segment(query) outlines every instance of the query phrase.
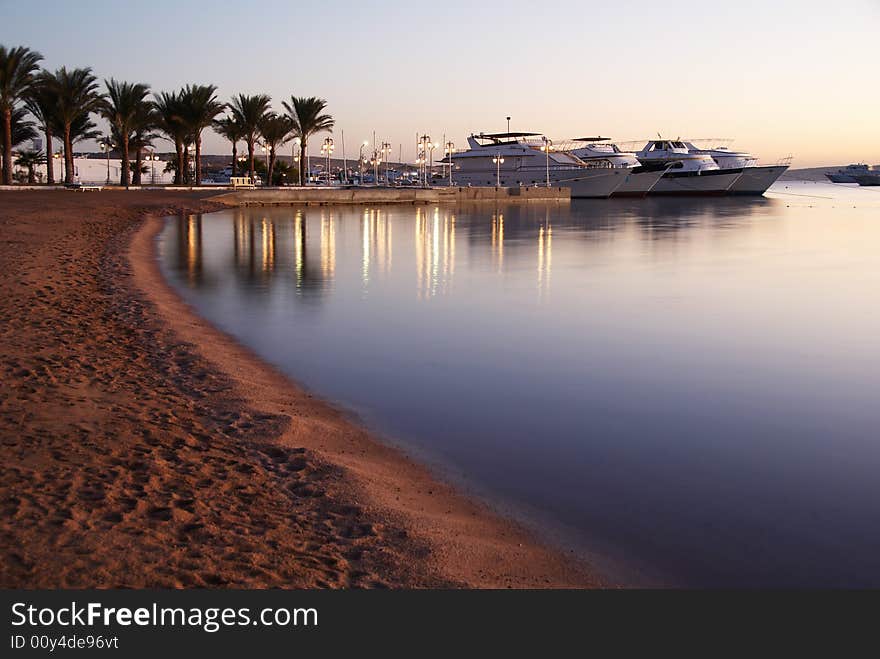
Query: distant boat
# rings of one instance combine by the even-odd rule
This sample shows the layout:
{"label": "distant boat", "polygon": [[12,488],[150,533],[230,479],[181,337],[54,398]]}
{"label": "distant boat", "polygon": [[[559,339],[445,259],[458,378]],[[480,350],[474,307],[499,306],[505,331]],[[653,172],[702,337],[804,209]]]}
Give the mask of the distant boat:
{"label": "distant boat", "polygon": [[874,169],[862,174],[853,175],[854,180],[861,186],[880,186],[880,167],[875,167]]}
{"label": "distant boat", "polygon": [[824,175],[833,183],[857,183],[856,177],[870,173],[871,169],[867,164],[859,163],[857,164],[851,164],[834,172],[828,172]]}

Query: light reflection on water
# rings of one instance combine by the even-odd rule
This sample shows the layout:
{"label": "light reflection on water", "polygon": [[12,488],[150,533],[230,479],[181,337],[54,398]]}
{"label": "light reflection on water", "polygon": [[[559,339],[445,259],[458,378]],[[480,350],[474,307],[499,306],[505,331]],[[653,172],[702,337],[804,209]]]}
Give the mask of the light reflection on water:
{"label": "light reflection on water", "polygon": [[163,270],[182,295],[208,318],[313,390],[358,412],[369,424],[440,465],[477,491],[552,530],[628,583],[676,583],[700,585],[880,585],[880,499],[875,482],[880,464],[877,394],[880,388],[880,313],[875,299],[880,288],[880,194],[825,185],[779,185],[773,198],[578,201],[562,205],[251,208],[170,219],[159,241]]}

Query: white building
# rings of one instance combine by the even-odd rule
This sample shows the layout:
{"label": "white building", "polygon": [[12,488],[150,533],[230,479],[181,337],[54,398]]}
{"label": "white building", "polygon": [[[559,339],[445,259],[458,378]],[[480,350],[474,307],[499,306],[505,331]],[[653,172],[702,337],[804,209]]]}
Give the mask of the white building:
{"label": "white building", "polygon": [[[95,158],[74,158],[74,181],[86,184],[106,184],[108,177],[108,160]],[[161,184],[173,184],[173,172],[165,173],[166,161],[160,160],[158,161],[144,161],[148,171],[141,178],[142,185]],[[109,163],[109,180],[111,185],[119,185],[121,172],[121,160],[110,158]],[[53,163],[54,175],[56,182],[64,182],[64,163],[63,158],[56,158]],[[45,182],[46,176],[46,165],[40,165],[36,169],[39,178]]]}

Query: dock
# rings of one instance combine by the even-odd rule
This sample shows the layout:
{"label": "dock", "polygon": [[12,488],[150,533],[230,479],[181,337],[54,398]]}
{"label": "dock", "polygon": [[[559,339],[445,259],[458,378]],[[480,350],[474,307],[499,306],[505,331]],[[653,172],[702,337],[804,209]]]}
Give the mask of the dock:
{"label": "dock", "polygon": [[443,203],[476,202],[490,202],[521,203],[536,201],[570,201],[570,189],[565,187],[482,187],[376,188],[362,187],[340,188],[306,188],[247,189],[228,192],[217,195],[214,200],[233,206],[282,206],[293,205],[316,206],[350,204],[406,204],[413,205]]}

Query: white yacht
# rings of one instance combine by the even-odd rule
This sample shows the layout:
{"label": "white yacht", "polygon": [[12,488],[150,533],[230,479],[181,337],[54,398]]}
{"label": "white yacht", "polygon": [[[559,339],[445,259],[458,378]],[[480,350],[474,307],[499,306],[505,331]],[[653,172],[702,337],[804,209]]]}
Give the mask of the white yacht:
{"label": "white yacht", "polygon": [[684,142],[691,153],[704,154],[709,155],[721,169],[730,171],[741,170],[742,174],[727,190],[727,194],[740,195],[762,195],[788,168],[788,164],[766,165],[759,165],[757,157],[748,152],[731,150],[728,146],[720,146],[698,147],[692,141]]}
{"label": "white yacht", "polygon": [[685,143],[679,140],[658,139],[650,141],[639,151],[634,154],[641,164],[651,166],[662,165],[668,168],[649,194],[686,195],[700,195],[725,194],[742,175],[743,168],[721,169],[709,154],[701,153],[692,153]]}
{"label": "white yacht", "polygon": [[542,146],[550,144],[543,141],[539,133],[509,133],[481,134],[468,136],[469,149],[444,158],[440,163],[452,163],[453,185],[484,187],[494,186],[511,187],[525,186],[529,187],[546,185],[548,178],[551,185],[571,188],[572,198],[608,198],[624,182],[632,170],[632,166],[617,163],[608,158],[594,160],[588,163],[568,152],[551,149],[542,150]]}
{"label": "white yacht", "polygon": [[833,183],[857,183],[856,177],[868,174],[871,170],[867,164],[861,163],[851,164],[834,172],[829,172],[824,175]]}
{"label": "white yacht", "polygon": [[670,165],[662,163],[653,163],[643,164],[632,153],[622,152],[617,145],[610,142],[608,137],[580,137],[559,145],[559,150],[568,151],[588,164],[592,162],[608,161],[616,166],[633,168],[621,185],[613,193],[613,197],[632,196],[640,197],[647,195],[657,184]]}

